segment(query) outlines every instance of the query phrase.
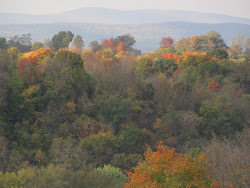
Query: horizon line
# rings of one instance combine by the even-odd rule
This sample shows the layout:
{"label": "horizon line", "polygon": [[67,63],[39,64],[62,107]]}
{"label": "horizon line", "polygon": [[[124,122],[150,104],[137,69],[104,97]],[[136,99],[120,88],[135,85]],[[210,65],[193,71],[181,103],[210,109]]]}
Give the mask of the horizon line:
{"label": "horizon line", "polygon": [[28,15],[41,16],[45,16],[52,15],[61,14],[74,11],[76,10],[85,9],[102,9],[118,11],[124,12],[135,11],[170,11],[176,11],[189,12],[198,13],[209,14],[213,14],[227,16],[237,18],[245,19],[249,19],[250,21],[250,16],[249,18],[247,17],[234,16],[227,14],[220,13],[214,12],[207,12],[191,10],[175,9],[171,10],[171,9],[136,9],[128,9],[124,10],[111,8],[99,7],[86,7],[82,6],[82,7],[74,9],[64,10],[66,11],[61,11],[53,13],[41,13],[35,14],[37,13],[32,13],[14,12],[0,12],[0,14],[21,14]]}

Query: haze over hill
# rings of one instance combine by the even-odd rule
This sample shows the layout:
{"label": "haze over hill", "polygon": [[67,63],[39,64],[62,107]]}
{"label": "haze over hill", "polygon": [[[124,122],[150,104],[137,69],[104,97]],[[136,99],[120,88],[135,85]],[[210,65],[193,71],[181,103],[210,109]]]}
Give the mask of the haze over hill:
{"label": "haze over hill", "polygon": [[250,19],[234,17],[221,14],[209,13],[195,12],[191,11],[169,10],[136,10],[124,11],[111,9],[99,8],[82,8],[58,14],[42,15],[19,14],[7,13],[0,13],[0,24],[24,24],[47,23],[91,23],[114,24],[138,24],[151,23],[174,22],[182,22],[205,23],[237,23],[250,24]]}
{"label": "haze over hill", "polygon": [[86,48],[90,41],[96,40],[100,41],[106,38],[113,37],[129,33],[135,37],[136,41],[136,48],[140,49],[142,52],[151,51],[159,47],[159,42],[162,37],[166,37],[170,36],[176,40],[180,39],[182,37],[189,37],[204,34],[211,30],[218,31],[229,46],[232,37],[240,33],[246,36],[246,37],[250,37],[250,25],[244,24],[229,23],[213,24],[194,23],[180,22],[167,22],[169,23],[147,24],[89,24],[91,23],[79,24],[74,23],[64,24],[60,23],[56,24],[32,24],[20,25],[22,24],[14,25],[0,25],[0,36],[4,37],[9,38],[15,35],[19,35],[27,33],[31,33],[32,35],[33,41],[39,41],[43,42],[47,38],[51,38],[60,31],[72,31],[76,35],[81,35],[85,42]]}

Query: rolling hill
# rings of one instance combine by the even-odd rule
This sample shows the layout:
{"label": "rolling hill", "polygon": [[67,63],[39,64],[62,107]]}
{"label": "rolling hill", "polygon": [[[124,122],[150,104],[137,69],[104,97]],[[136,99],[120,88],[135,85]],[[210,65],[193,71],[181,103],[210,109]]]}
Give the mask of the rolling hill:
{"label": "rolling hill", "polygon": [[0,24],[20,24],[61,23],[91,23],[114,24],[140,24],[151,23],[174,22],[182,22],[205,23],[237,23],[250,24],[250,19],[234,17],[221,14],[209,13],[195,12],[191,11],[171,10],[137,10],[123,11],[111,9],[99,8],[82,8],[74,10],[57,14],[43,15],[18,14],[6,13],[0,13]]}

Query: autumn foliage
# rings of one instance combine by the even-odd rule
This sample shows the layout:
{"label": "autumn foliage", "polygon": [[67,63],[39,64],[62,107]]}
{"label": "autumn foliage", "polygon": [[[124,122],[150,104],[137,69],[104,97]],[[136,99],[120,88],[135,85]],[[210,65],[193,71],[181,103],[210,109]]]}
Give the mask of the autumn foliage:
{"label": "autumn foliage", "polygon": [[219,182],[212,181],[208,176],[207,169],[205,161],[206,157],[204,154],[197,157],[182,156],[181,154],[175,152],[174,149],[169,149],[166,145],[165,147],[162,143],[157,146],[157,151],[153,153],[150,146],[145,154],[145,162],[139,162],[138,166],[132,171],[128,173],[130,180],[126,185],[125,183],[125,188],[146,187],[154,187],[156,188],[165,187],[220,187]]}
{"label": "autumn foliage", "polygon": [[189,65],[196,66],[196,67],[203,63],[211,61],[217,62],[219,60],[213,57],[211,57],[205,54],[197,52],[182,52],[182,55],[180,60],[180,64],[182,68],[189,66]]}
{"label": "autumn foliage", "polygon": [[173,42],[174,44],[174,40],[170,37],[166,38],[162,38],[160,44],[160,48],[167,48],[169,47],[173,48],[174,47]]}
{"label": "autumn foliage", "polygon": [[69,48],[69,52],[70,51],[77,54],[81,54],[82,50],[80,49],[76,46],[73,46]]}
{"label": "autumn foliage", "polygon": [[28,76],[28,77],[32,75],[38,77],[42,74],[43,68],[43,63],[48,57],[52,57],[53,54],[50,49],[40,48],[40,49],[36,51],[32,51],[28,53],[25,53],[22,58],[18,61],[18,69],[19,73],[24,75]]}
{"label": "autumn foliage", "polygon": [[[0,188],[19,187],[75,187],[140,188],[154,187],[181,188],[233,187],[246,188],[250,187],[250,130],[249,126],[250,118],[250,58],[245,54],[234,56],[228,47],[224,48],[223,41],[215,31],[202,36],[180,39],[173,47],[161,48],[141,54],[139,50],[134,48],[135,40],[130,34],[105,39],[101,42],[95,41],[90,42],[89,47],[84,49],[84,42],[80,36],[75,37],[72,48],[67,46],[74,36],[72,32],[60,32],[51,42],[48,38],[43,46],[51,46],[53,51],[41,47],[42,43],[34,44],[31,52],[30,46],[23,48],[15,47],[0,49]],[[245,49],[250,49],[250,40]],[[28,34],[20,39],[30,38]]]}
{"label": "autumn foliage", "polygon": [[185,61],[190,57],[196,57],[203,58],[207,60],[208,60],[212,57],[206,55],[202,53],[196,52],[192,52],[184,51],[186,52],[182,52],[182,57],[184,62]]}
{"label": "autumn foliage", "polygon": [[108,129],[105,127],[103,127],[99,124],[95,122],[96,123],[91,123],[93,124],[89,123],[87,124],[86,128],[82,128],[79,133],[79,137],[81,138],[85,138],[92,135],[96,135],[100,132],[104,133],[108,133]]}
{"label": "autumn foliage", "polygon": [[173,72],[173,75],[176,75],[181,73],[181,69],[179,64],[180,60],[180,57],[179,59],[178,55],[171,53],[167,53],[162,56],[164,60],[165,59],[173,59],[177,65],[177,69]]}
{"label": "autumn foliage", "polygon": [[104,39],[102,42],[102,50],[104,51],[106,49],[110,49],[115,50],[116,47],[115,42],[113,38],[109,38],[111,39]]}
{"label": "autumn foliage", "polygon": [[24,54],[23,56],[24,58],[27,57],[32,57],[30,56],[34,57],[38,57],[40,62],[44,61],[45,60],[49,57],[52,57],[53,53],[52,53],[50,48],[41,48],[35,51],[32,51]]}
{"label": "autumn foliage", "polygon": [[21,59],[18,63],[18,68],[19,68],[18,70],[20,74],[23,74],[27,76],[34,75],[38,77],[41,75],[41,71],[39,70],[40,68],[39,58],[37,56],[33,57],[34,56],[28,56],[30,57],[25,57]]}
{"label": "autumn foliage", "polygon": [[177,61],[178,57],[176,54],[169,53],[167,53],[163,55],[163,58],[166,59],[176,59]]}
{"label": "autumn foliage", "polygon": [[123,42],[121,40],[117,46],[117,52],[120,53],[124,52],[125,50],[124,51],[125,46]]}
{"label": "autumn foliage", "polygon": [[220,87],[220,83],[215,81],[214,79],[212,80],[211,80],[208,86],[209,89],[214,90],[218,90]]}

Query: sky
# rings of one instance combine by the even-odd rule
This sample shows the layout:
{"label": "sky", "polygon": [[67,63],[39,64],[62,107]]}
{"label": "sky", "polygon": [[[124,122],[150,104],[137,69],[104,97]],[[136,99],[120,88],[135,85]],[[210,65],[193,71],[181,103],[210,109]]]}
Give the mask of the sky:
{"label": "sky", "polygon": [[227,15],[239,17],[250,18],[250,0],[0,0],[0,13],[16,13],[39,14],[49,14],[63,12],[83,7],[99,7],[123,10],[150,9],[175,10],[183,10],[204,12],[225,14]]}

